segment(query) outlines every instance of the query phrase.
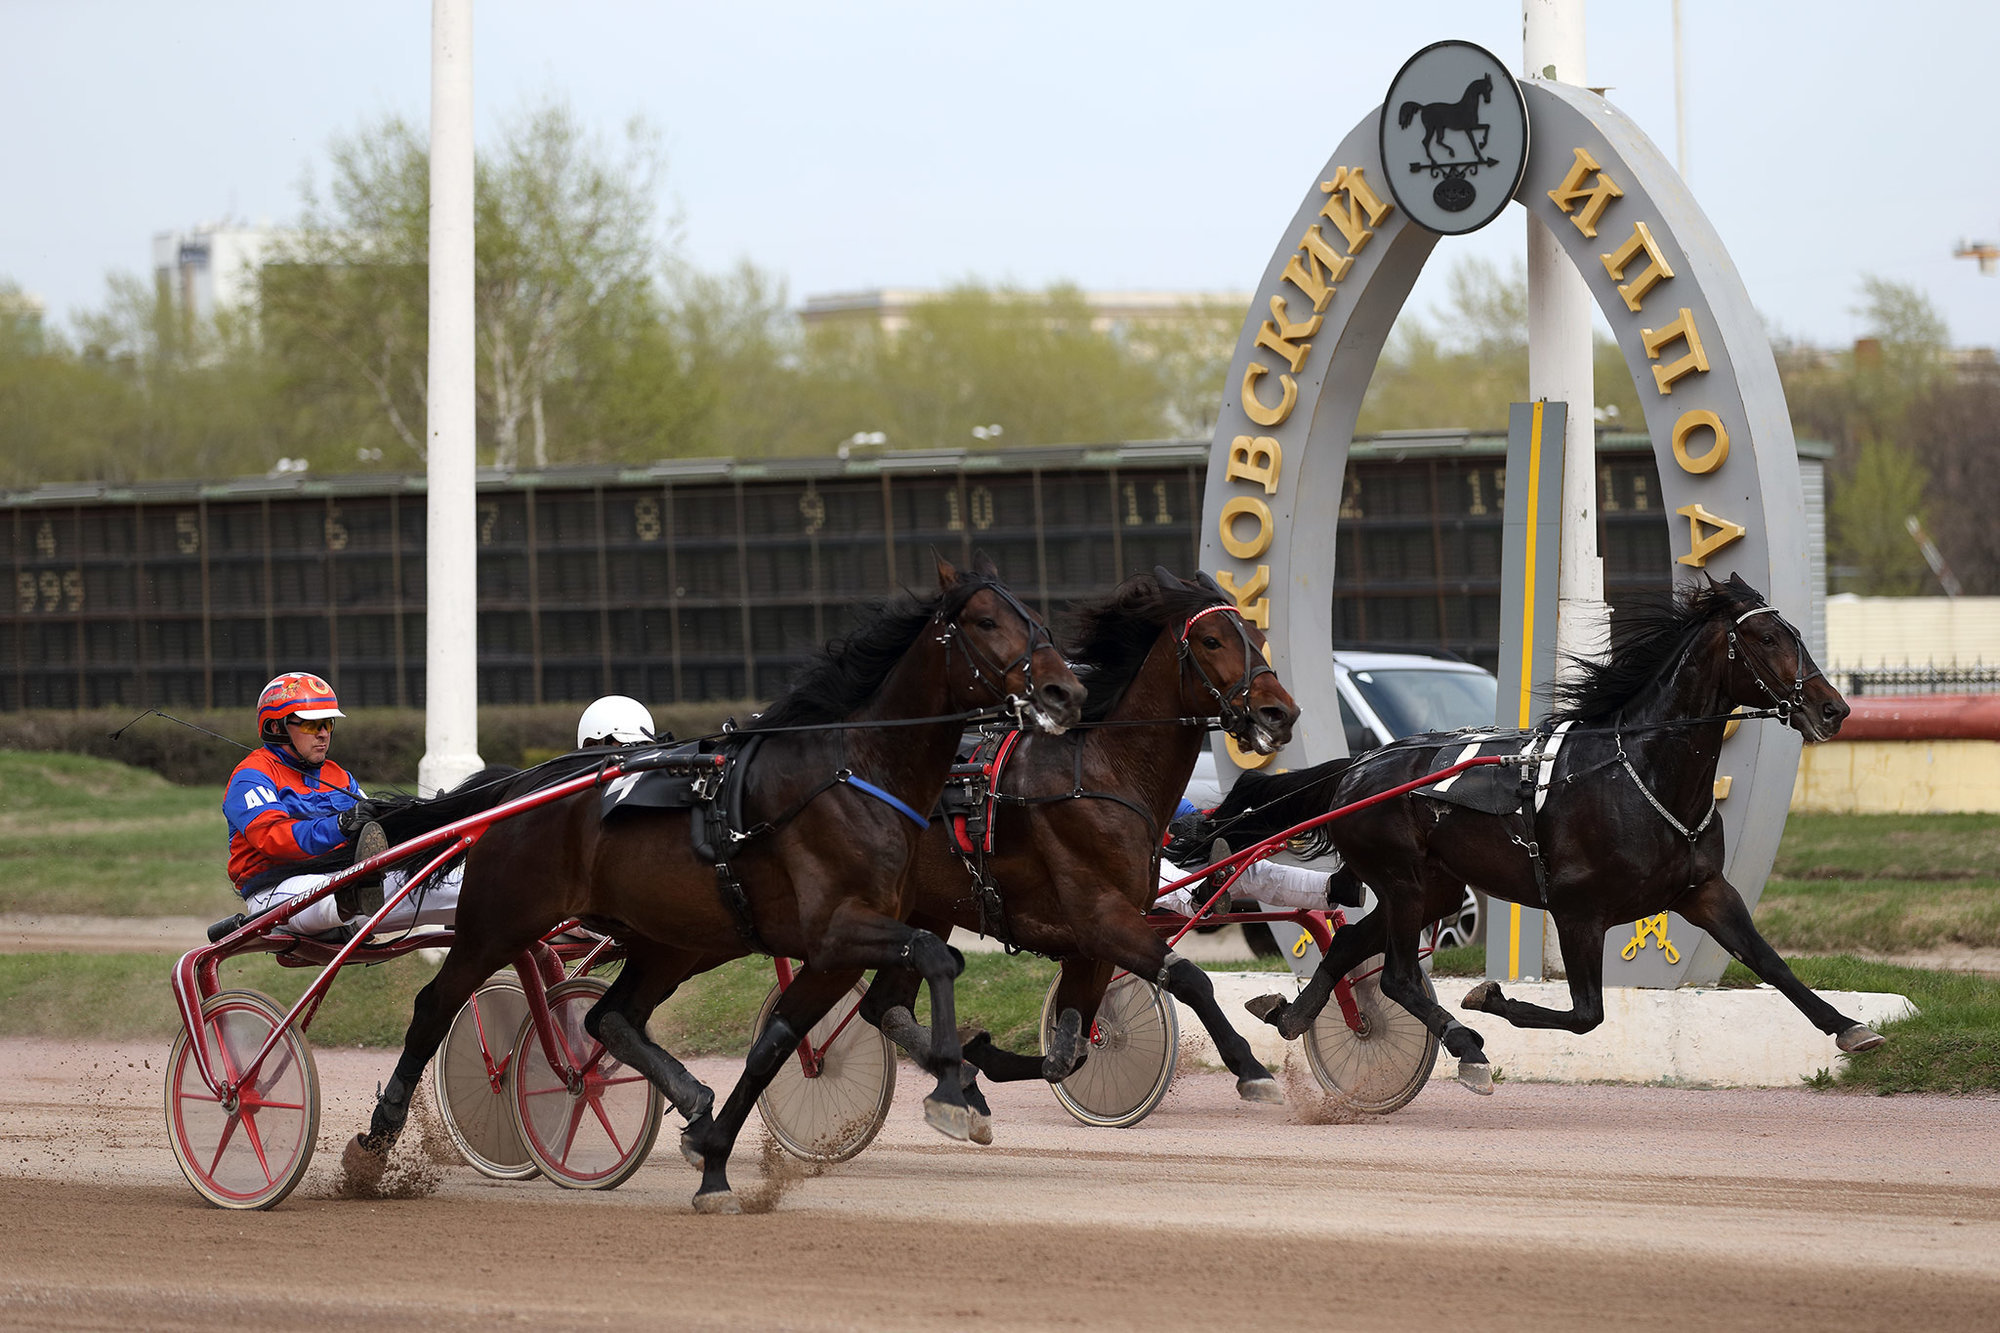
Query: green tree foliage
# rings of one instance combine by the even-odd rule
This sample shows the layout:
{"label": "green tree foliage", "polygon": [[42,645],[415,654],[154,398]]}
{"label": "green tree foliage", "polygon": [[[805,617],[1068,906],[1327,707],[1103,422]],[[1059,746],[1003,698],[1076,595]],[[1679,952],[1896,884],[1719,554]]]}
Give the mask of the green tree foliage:
{"label": "green tree foliage", "polygon": [[[1364,432],[1427,428],[1506,429],[1510,404],[1527,399],[1528,388],[1527,285],[1524,265],[1517,262],[1506,275],[1484,260],[1472,259],[1460,263],[1450,274],[1448,308],[1427,318],[1407,309],[1398,322],[1366,394],[1357,428]],[[1632,379],[1616,344],[1599,336],[1594,345],[1594,409],[1613,428],[1645,429]]]}
{"label": "green tree foliage", "polygon": [[1922,514],[1928,474],[1910,450],[1888,442],[1872,441],[1860,448],[1852,471],[1840,479],[1829,500],[1829,563],[1846,570],[1843,590],[1883,596],[1907,596],[1937,591],[1929,570],[1906,526],[1907,517]]}

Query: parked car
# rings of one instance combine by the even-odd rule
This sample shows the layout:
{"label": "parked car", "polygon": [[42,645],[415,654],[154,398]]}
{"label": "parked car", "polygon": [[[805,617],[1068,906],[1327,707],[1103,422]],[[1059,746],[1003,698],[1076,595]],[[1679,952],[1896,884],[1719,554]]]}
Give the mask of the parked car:
{"label": "parked car", "polygon": [[[1342,650],[1334,652],[1337,698],[1348,751],[1355,755],[1412,734],[1494,724],[1496,714],[1497,679],[1484,669],[1460,659],[1412,653]],[[1453,947],[1483,942],[1487,911],[1484,895],[1468,886],[1458,912],[1444,921],[1438,936],[1438,947]],[[1186,791],[1188,799],[1206,808],[1221,801],[1221,787],[1212,750],[1203,750]],[[1262,944],[1251,931],[1253,944]]]}

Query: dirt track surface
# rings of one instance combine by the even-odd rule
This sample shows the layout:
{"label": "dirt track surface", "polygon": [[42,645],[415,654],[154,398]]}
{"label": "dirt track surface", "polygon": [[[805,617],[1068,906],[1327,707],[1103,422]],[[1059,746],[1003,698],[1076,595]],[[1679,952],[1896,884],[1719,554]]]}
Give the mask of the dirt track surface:
{"label": "dirt track surface", "polygon": [[[265,1329],[384,1318],[457,1328],[521,1319],[547,1328],[620,1323],[686,1327],[912,1328],[972,1322],[999,1328],[1170,1328],[1256,1321],[1300,1325],[1479,1328],[2000,1327],[2000,1100],[1505,1085],[1489,1100],[1437,1083],[1396,1116],[1347,1124],[1295,1080],[1287,1108],[1244,1105],[1226,1075],[1185,1076],[1149,1120],[1127,1132],[1077,1126],[1039,1085],[999,1089],[995,1146],[947,1143],[919,1121],[920,1075],[905,1065],[889,1125],[866,1154],[814,1178],[781,1157],[762,1164],[754,1119],[732,1173],[738,1192],[769,1211],[737,1218],[692,1215],[694,1180],[665,1133],[648,1166],[616,1193],[573,1193],[448,1169],[429,1194],[391,1201],[334,1198],[338,1152],[392,1061],[384,1052],[318,1051],[327,1109],[311,1176],[273,1213],[228,1213],[208,1207],[183,1183],[166,1144],[160,1106],[164,1047],[0,1041],[0,1323],[7,1326]],[[696,1071],[721,1090],[735,1078],[731,1062],[704,1061]]]}

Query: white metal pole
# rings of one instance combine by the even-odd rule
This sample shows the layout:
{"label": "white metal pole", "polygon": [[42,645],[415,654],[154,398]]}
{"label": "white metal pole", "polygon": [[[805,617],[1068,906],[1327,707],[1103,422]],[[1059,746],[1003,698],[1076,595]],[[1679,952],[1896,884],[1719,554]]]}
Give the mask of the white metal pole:
{"label": "white metal pole", "polygon": [[[1582,275],[1567,259],[1557,239],[1531,213],[1527,227],[1529,399],[1566,402],[1556,645],[1560,672],[1566,654],[1594,655],[1603,649],[1608,619],[1596,533],[1594,394],[1591,298]],[[1528,77],[1583,86],[1585,79],[1584,0],[1524,0],[1524,70]],[[1544,976],[1551,975],[1561,966],[1555,931],[1543,929]]]}
{"label": "white metal pole", "polygon": [[1688,141],[1685,108],[1685,72],[1683,30],[1681,0],[1673,0],[1672,11],[1675,101],[1676,157],[1676,169],[1684,182],[1688,180],[1689,166]]}
{"label": "white metal pole", "polygon": [[431,792],[455,785],[482,766],[477,750],[476,529],[475,494],[474,176],[472,60],[472,0],[433,0],[430,155],[429,314],[427,429],[426,750],[417,775],[420,787]]}

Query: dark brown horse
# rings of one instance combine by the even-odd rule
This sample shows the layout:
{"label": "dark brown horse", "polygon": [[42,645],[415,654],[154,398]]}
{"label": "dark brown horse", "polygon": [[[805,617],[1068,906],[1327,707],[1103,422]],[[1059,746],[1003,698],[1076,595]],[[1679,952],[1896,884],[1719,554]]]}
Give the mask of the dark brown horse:
{"label": "dark brown horse", "polygon": [[[938,596],[893,604],[809,666],[791,692],[734,738],[760,746],[745,768],[741,815],[749,836],[734,843],[727,859],[748,902],[732,908],[713,865],[693,853],[686,810],[643,811],[606,822],[594,787],[499,822],[469,854],[452,950],[436,978],[418,994],[404,1051],[369,1128],[350,1150],[386,1154],[407,1113],[410,1094],[457,1010],[478,985],[565,919],[582,918],[622,943],[628,961],[584,1023],[607,1051],[654,1082],[688,1120],[682,1152],[703,1171],[696,1211],[736,1212],[726,1175],[727,1160],[750,1107],[800,1038],[866,970],[899,963],[917,970],[931,986],[933,1025],[953,1034],[952,983],[963,960],[932,933],[904,924],[912,902],[904,884],[925,812],[938,800],[967,712],[1015,705],[1056,731],[1080,718],[1084,693],[1038,618],[1008,592],[983,557],[976,574],[963,576],[940,559]],[[742,1078],[718,1112],[711,1092],[644,1033],[648,1016],[686,977],[756,950],[807,960],[748,1055]],[[926,1101],[926,1118],[950,1136],[965,1139],[970,1129],[955,1038],[930,1053],[938,1088]]]}
{"label": "dark brown horse", "polygon": [[[1012,945],[1061,960],[1056,1027],[1046,1056],[1026,1057],[992,1047],[982,1033],[967,1049],[965,1058],[998,1081],[1066,1078],[1084,1059],[1086,1033],[1117,968],[1163,987],[1198,1013],[1247,1100],[1282,1102],[1277,1083],[1221,1012],[1206,972],[1170,950],[1143,915],[1156,897],[1162,832],[1173,815],[1214,715],[1244,748],[1268,755],[1289,739],[1299,709],[1263,657],[1264,638],[1210,580],[1192,586],[1161,570],[1129,580],[1107,598],[1077,608],[1070,652],[1090,690],[1082,725],[1062,737],[1022,735],[999,777],[992,852],[984,869],[998,896],[997,911],[985,905],[942,820],[922,837],[912,880],[919,901],[911,920],[947,938],[954,926],[995,934]],[[909,1012],[920,977],[902,968],[883,972],[871,986],[862,1011],[921,1060],[931,1039]]]}
{"label": "dark brown horse", "polygon": [[[1609,927],[1674,911],[1702,929],[1849,1052],[1871,1048],[1883,1039],[1806,988],[1758,933],[1738,891],[1724,878],[1724,836],[1712,790],[1730,709],[1763,710],[1815,742],[1831,738],[1851,710],[1820,673],[1799,633],[1739,577],[1706,582],[1614,617],[1612,652],[1557,687],[1553,724],[1570,723],[1550,763],[1466,770],[1459,779],[1489,776],[1485,804],[1504,806],[1507,787],[1518,792],[1519,810],[1500,814],[1476,809],[1477,783],[1438,796],[1428,787],[1334,820],[1325,829],[1346,863],[1342,873],[1375,889],[1381,906],[1338,934],[1302,995],[1288,1006],[1275,994],[1251,1002],[1250,1009],[1289,1037],[1303,1032],[1326,1002],[1336,981],[1364,959],[1386,951],[1382,991],[1422,1019],[1460,1061],[1459,1080],[1479,1093],[1492,1090],[1481,1038],[1425,996],[1418,970],[1419,931],[1458,902],[1467,883],[1499,898],[1548,911],[1558,931],[1573,1007],[1565,1012],[1507,998],[1493,980],[1472,988],[1461,1007],[1502,1017],[1514,1026],[1587,1032],[1603,1022],[1603,946]],[[1270,778],[1244,775],[1216,815],[1227,826],[1247,808],[1259,812],[1231,828],[1236,838],[1271,831],[1422,777],[1456,760],[1473,739],[1464,733],[1415,736],[1357,759]],[[1525,732],[1480,750],[1521,749]]]}

